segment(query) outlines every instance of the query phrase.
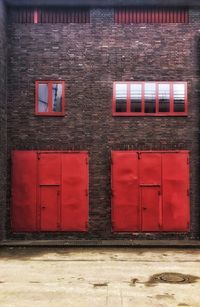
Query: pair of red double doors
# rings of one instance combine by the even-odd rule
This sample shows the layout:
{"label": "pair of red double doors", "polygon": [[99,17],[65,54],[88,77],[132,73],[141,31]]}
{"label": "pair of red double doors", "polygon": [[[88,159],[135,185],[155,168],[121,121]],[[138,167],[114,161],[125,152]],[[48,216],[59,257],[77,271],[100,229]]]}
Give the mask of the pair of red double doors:
{"label": "pair of red double doors", "polygon": [[74,152],[14,151],[12,155],[12,229],[17,232],[22,231],[87,231],[88,227],[88,156],[87,152]]}
{"label": "pair of red double doors", "polygon": [[188,151],[171,151],[164,152],[160,151],[114,151],[112,154],[112,225],[113,231],[137,232],[180,231],[189,231],[190,219],[189,196],[189,155]]}

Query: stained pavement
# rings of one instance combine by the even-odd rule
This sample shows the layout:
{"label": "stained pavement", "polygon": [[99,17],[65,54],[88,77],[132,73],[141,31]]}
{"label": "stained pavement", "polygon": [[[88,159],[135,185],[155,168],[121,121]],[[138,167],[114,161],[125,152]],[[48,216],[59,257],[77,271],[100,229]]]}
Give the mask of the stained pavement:
{"label": "stained pavement", "polygon": [[25,307],[34,305],[38,307],[133,307],[147,306],[152,307],[185,306],[200,307],[200,249],[134,248],[44,248],[1,247],[0,252],[0,307]]}

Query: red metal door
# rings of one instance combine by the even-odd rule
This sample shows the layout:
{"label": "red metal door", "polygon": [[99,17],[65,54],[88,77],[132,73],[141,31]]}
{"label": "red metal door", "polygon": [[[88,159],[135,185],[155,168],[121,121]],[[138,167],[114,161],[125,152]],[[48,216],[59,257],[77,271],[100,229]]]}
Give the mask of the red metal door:
{"label": "red metal door", "polygon": [[144,186],[142,187],[141,188],[141,196],[142,216],[142,231],[159,231],[161,226],[161,217],[162,211],[161,204],[160,187]]}
{"label": "red metal door", "polygon": [[61,154],[60,152],[56,153],[49,152],[49,153],[38,152],[39,170],[39,184],[42,185],[60,185],[61,181]]}
{"label": "red metal door", "polygon": [[88,227],[88,153],[62,153],[62,191],[61,214],[61,226],[62,230],[69,231],[87,231]]}
{"label": "red metal door", "polygon": [[60,199],[59,194],[60,194],[58,186],[41,186],[40,189],[40,202],[41,222],[41,231],[54,231],[59,230],[59,207]]}
{"label": "red metal door", "polygon": [[120,152],[114,151],[112,154],[112,227],[113,231],[138,231],[140,228],[140,219],[139,196],[138,173],[138,156],[137,152],[129,151],[130,152],[118,151]]}
{"label": "red metal door", "polygon": [[189,231],[190,214],[189,209],[189,152],[179,152],[173,153],[163,153],[162,158],[163,187],[163,231]]}
{"label": "red metal door", "polygon": [[151,152],[140,152],[139,155],[140,159],[139,159],[140,179],[140,184],[151,184],[161,185],[161,153]]}
{"label": "red metal door", "polygon": [[11,219],[12,229],[14,232],[25,231],[37,231],[36,212],[36,208],[37,196],[36,190],[37,176],[36,157],[36,153],[32,151],[14,151],[12,154],[12,215]]}

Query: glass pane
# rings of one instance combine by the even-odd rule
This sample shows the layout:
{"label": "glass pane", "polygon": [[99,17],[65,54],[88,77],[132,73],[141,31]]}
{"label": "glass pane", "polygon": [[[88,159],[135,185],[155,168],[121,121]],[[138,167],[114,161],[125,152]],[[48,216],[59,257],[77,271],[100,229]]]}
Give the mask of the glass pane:
{"label": "glass pane", "polygon": [[184,112],[185,110],[185,85],[183,84],[175,84],[173,85],[174,93],[174,112]]}
{"label": "glass pane", "polygon": [[141,112],[142,110],[142,84],[131,84],[131,91],[130,89],[131,93],[130,92],[131,99],[131,112]]}
{"label": "glass pane", "polygon": [[155,113],[156,111],[156,84],[154,83],[145,83],[145,113]]}
{"label": "glass pane", "polygon": [[127,98],[127,85],[125,84],[116,84],[116,112],[126,112]]}
{"label": "glass pane", "polygon": [[159,95],[158,93],[159,99],[159,112],[170,112],[170,84],[160,84],[158,85],[158,89]]}
{"label": "glass pane", "polygon": [[52,111],[55,112],[62,112],[62,84],[52,84]]}
{"label": "glass pane", "polygon": [[39,84],[38,87],[38,111],[41,112],[48,112],[48,84]]}

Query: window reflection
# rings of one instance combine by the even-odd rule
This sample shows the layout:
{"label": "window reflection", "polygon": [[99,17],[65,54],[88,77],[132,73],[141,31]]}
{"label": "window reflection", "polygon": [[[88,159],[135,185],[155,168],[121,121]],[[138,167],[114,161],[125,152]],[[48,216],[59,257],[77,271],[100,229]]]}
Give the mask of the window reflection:
{"label": "window reflection", "polygon": [[173,85],[174,95],[174,112],[184,112],[185,110],[185,88],[184,84],[175,84]]}
{"label": "window reflection", "polygon": [[62,84],[52,84],[52,111],[55,112],[61,112],[62,110]]}
{"label": "window reflection", "polygon": [[46,84],[39,84],[38,91],[38,111],[41,112],[48,112],[48,85]]}
{"label": "window reflection", "polygon": [[170,84],[159,84],[158,87],[159,104],[159,112],[170,112]]}
{"label": "window reflection", "polygon": [[154,83],[145,83],[145,113],[155,113],[156,111],[156,84]]}
{"label": "window reflection", "polygon": [[127,85],[125,84],[116,84],[116,112],[126,112],[127,98]]}
{"label": "window reflection", "polygon": [[141,112],[142,110],[142,84],[131,84],[130,94],[131,98],[131,112]]}

